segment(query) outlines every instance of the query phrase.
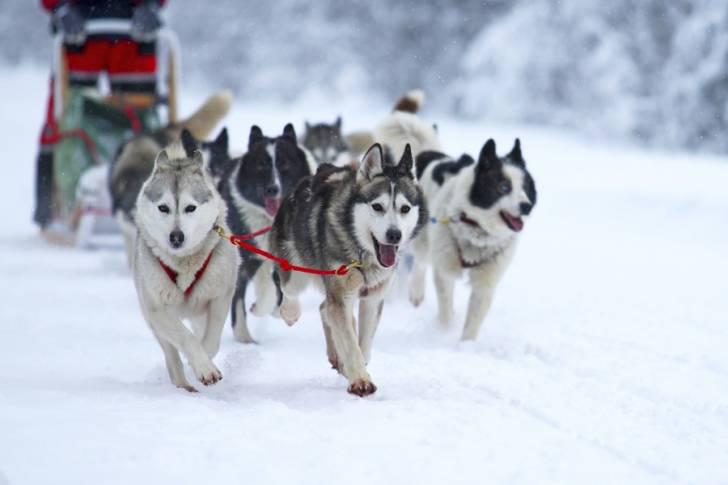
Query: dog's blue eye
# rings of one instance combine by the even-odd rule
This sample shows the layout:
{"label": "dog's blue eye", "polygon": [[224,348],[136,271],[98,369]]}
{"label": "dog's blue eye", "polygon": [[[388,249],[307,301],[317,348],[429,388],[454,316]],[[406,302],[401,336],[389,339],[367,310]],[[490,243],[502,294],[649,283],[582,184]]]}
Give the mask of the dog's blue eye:
{"label": "dog's blue eye", "polygon": [[165,204],[162,204],[158,206],[158,210],[163,213],[169,213],[170,211],[169,207]]}
{"label": "dog's blue eye", "polygon": [[185,207],[185,213],[191,213],[195,211],[196,210],[196,206],[194,205],[189,205]]}
{"label": "dog's blue eye", "polygon": [[400,212],[403,214],[406,214],[410,212],[411,208],[410,206],[405,205],[400,208]]}
{"label": "dog's blue eye", "polygon": [[372,204],[372,209],[377,212],[384,212],[384,207],[379,203],[374,203],[376,204]]}
{"label": "dog's blue eye", "polygon": [[504,180],[499,183],[497,187],[498,192],[502,195],[508,194],[511,190],[511,185],[509,181]]}

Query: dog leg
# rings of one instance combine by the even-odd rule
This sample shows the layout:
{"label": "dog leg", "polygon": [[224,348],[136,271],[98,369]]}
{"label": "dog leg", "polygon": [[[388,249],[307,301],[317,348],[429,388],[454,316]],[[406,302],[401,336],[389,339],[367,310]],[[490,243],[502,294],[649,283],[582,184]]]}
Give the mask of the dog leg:
{"label": "dog leg", "polygon": [[297,322],[301,315],[301,306],[298,297],[307,285],[308,281],[307,277],[298,273],[286,274],[281,280],[281,285],[282,299],[280,309],[280,315],[290,327]]}
{"label": "dog leg", "polygon": [[466,341],[476,339],[483,321],[486,317],[490,309],[497,284],[505,269],[512,253],[512,250],[502,255],[499,260],[485,266],[470,271],[470,279],[472,290],[469,302],[465,324],[461,340]]}
{"label": "dog leg", "polygon": [[193,370],[198,380],[205,385],[214,384],[222,379],[222,374],[212,362],[203,348],[200,342],[195,337],[193,333],[188,330],[179,318],[173,317],[163,311],[149,311],[148,318],[152,327],[158,335],[160,339],[165,341],[173,346],[184,354]]}
{"label": "dog leg", "polygon": [[275,309],[278,297],[277,290],[272,277],[272,268],[270,262],[265,261],[255,274],[253,282],[256,294],[256,300],[251,307],[250,311],[253,315],[260,316],[270,315]]}
{"label": "dog leg", "polygon": [[359,344],[365,363],[369,364],[371,357],[371,351],[373,339],[381,317],[384,302],[382,294],[373,295],[360,299],[359,306]]}
{"label": "dog leg", "polygon": [[409,288],[409,299],[413,306],[417,307],[423,302],[425,294],[427,265],[429,254],[428,235],[426,227],[422,234],[413,241],[412,248],[414,256],[414,264],[413,269],[410,275]]}
{"label": "dog leg", "polygon": [[174,346],[160,338],[156,337],[164,353],[166,367],[171,381],[176,387],[186,390],[189,392],[197,392],[197,390],[187,382],[184,372],[183,364],[178,351]]}
{"label": "dog leg", "polygon": [[470,296],[465,324],[461,339],[463,341],[471,341],[476,339],[478,335],[480,327],[490,308],[493,300],[494,288],[487,286],[476,286],[474,285]]}
{"label": "dog leg", "polygon": [[245,303],[245,296],[248,280],[243,268],[240,268],[231,308],[233,332],[235,340],[242,343],[256,343],[250,332],[247,325],[247,317]]}
{"label": "dog leg", "polygon": [[338,360],[338,356],[337,356],[334,343],[332,337],[330,328],[326,321],[326,311],[325,307],[326,303],[325,300],[320,306],[320,312],[325,336],[327,357],[333,369],[342,374],[342,370]]}
{"label": "dog leg", "polygon": [[232,297],[232,291],[226,295],[210,302],[207,314],[207,319],[204,334],[202,338],[202,345],[210,359],[215,356],[219,350],[222,333]]}
{"label": "dog leg", "polygon": [[344,297],[336,301],[329,292],[325,306],[325,322],[329,327],[340,367],[349,381],[348,392],[362,397],[376,392],[376,387],[372,382],[365,365],[362,353],[357,341],[357,337],[352,324],[352,297]]}
{"label": "dog leg", "polygon": [[425,283],[427,266],[415,257],[414,267],[411,276],[410,274],[409,295],[409,299],[413,306],[418,307],[423,302],[425,294]]}
{"label": "dog leg", "polygon": [[454,315],[453,304],[454,278],[446,274],[435,267],[433,272],[434,274],[434,279],[438,301],[438,320],[444,325],[449,324],[452,320]]}

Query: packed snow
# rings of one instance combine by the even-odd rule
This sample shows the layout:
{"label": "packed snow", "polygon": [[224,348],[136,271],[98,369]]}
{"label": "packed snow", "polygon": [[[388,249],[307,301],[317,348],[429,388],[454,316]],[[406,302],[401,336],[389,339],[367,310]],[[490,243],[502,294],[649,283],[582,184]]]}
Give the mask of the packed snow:
{"label": "packed snow", "polygon": [[[728,159],[641,151],[533,127],[471,123],[424,113],[438,123],[444,145],[452,153],[477,152],[487,137],[494,137],[503,153],[519,135],[540,198],[475,346],[457,345],[469,289],[463,281],[457,288],[457,325],[443,330],[435,321],[436,307],[431,283],[423,307],[412,309],[399,284],[386,304],[369,369],[379,391],[365,400],[346,394],[346,381],[329,368],[317,308],[321,297],[312,291],[306,298],[303,318],[292,329],[272,318],[251,318],[257,346],[235,343],[228,325],[216,361],[225,378],[195,395],[174,388],[168,381],[161,351],[139,312],[131,276],[120,247],[93,251],[54,247],[42,241],[31,221],[34,161],[47,84],[44,72],[26,67],[2,72],[0,91],[6,93],[0,115],[4,173],[0,180],[4,213],[0,239],[0,484],[283,483],[320,484],[427,483],[691,483],[728,483],[728,299],[726,293],[728,230]],[[342,113],[346,129],[371,127],[388,108],[311,99],[285,108],[240,101],[227,119],[234,147],[243,150],[251,123],[259,123],[267,133],[278,133],[286,122],[320,121]],[[182,100],[188,113],[207,93],[199,88]]]}

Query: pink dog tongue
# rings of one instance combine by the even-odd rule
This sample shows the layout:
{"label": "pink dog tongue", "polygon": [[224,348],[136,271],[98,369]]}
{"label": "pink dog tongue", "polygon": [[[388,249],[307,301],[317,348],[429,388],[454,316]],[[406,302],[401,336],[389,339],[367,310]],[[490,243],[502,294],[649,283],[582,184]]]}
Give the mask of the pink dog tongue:
{"label": "pink dog tongue", "polygon": [[504,212],[504,216],[507,218],[509,223],[511,227],[514,231],[519,232],[523,229],[524,224],[522,219],[518,217],[513,217],[513,216],[509,214]]}
{"label": "pink dog tongue", "polygon": [[395,264],[396,260],[397,246],[393,245],[379,244],[379,259],[381,264],[385,267],[390,267]]}
{"label": "pink dog tongue", "polygon": [[264,202],[266,211],[270,216],[275,216],[281,204],[281,198],[265,198]]}

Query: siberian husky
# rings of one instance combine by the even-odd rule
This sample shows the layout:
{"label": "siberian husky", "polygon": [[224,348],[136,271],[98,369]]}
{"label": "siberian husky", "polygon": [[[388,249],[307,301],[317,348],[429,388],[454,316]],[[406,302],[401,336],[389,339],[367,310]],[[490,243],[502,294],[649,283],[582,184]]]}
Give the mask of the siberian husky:
{"label": "siberian husky", "polygon": [[[139,135],[125,143],[120,149],[112,164],[109,180],[109,188],[112,200],[112,213],[121,227],[129,262],[131,262],[131,253],[136,235],[136,229],[133,224],[135,204],[141,187],[152,171],[156,155],[167,145],[179,140],[184,130],[188,130],[195,140],[205,140],[227,113],[232,103],[232,95],[227,91],[221,91],[208,98],[198,110],[185,120],[171,124],[152,133]],[[206,158],[210,158],[213,153],[217,154],[223,145],[227,148],[227,134],[224,129],[210,147],[201,147]]]}
{"label": "siberian husky", "polygon": [[[192,392],[196,391],[186,379],[179,351],[186,357],[197,379],[205,385],[215,384],[223,377],[211,359],[218,351],[222,331],[234,291],[239,261],[236,249],[216,233],[216,226],[226,229],[226,208],[204,166],[202,153],[196,150],[190,158],[180,143],[175,143],[160,152],[155,161],[152,173],[142,186],[136,202],[135,223],[138,229],[132,263],[135,284],[143,315],[163,350],[170,379],[174,385]],[[193,331],[188,330],[182,319],[188,319],[192,325]]]}
{"label": "siberian husky", "polygon": [[419,154],[416,159],[417,174],[427,198],[434,223],[413,244],[415,263],[409,286],[409,298],[416,307],[423,301],[425,290],[425,276],[428,262],[432,264],[438,303],[438,317],[441,322],[448,323],[453,319],[453,289],[455,279],[465,273],[469,276],[472,287],[462,340],[476,340],[480,327],[490,308],[496,286],[513,257],[519,235],[536,202],[537,195],[534,180],[528,172],[518,138],[511,152],[504,157],[497,156],[495,141],[489,140],[484,144],[477,161],[465,154],[456,160],[440,152],[426,151]]}
{"label": "siberian husky", "polygon": [[[219,186],[220,192],[228,208],[228,224],[234,233],[247,234],[270,226],[282,200],[303,177],[310,175],[315,164],[298,144],[295,130],[291,124],[286,124],[282,135],[274,138],[266,137],[257,125],[251,128],[247,153],[232,162],[232,170],[221,179]],[[245,297],[249,281],[253,280],[256,293],[256,302],[250,309],[255,316],[267,315],[276,306],[277,294],[272,277],[272,266],[253,253],[240,249],[242,262],[237,281],[237,288],[232,305],[232,321],[234,336],[241,343],[255,342],[248,328]],[[268,235],[263,235],[249,242],[267,248]]]}
{"label": "siberian husky", "polygon": [[[338,167],[328,164],[321,165],[315,175],[304,179],[284,201],[275,219],[270,238],[271,252],[297,265],[323,269],[335,269],[357,260],[363,266],[351,269],[346,275],[314,276],[299,272],[276,270],[282,293],[280,315],[290,326],[297,321],[301,313],[298,297],[309,282],[314,282],[326,295],[320,309],[330,363],[349,380],[348,392],[361,396],[373,394],[377,390],[365,367],[370,358],[373,338],[382,313],[384,294],[398,261],[400,249],[416,236],[429,218],[423,194],[412,173],[413,159],[408,145],[397,165],[387,161],[380,145],[374,144],[365,155],[358,170],[348,167]],[[359,298],[358,335],[353,314],[355,300]]]}
{"label": "siberian husky", "polygon": [[341,131],[342,125],[341,117],[337,117],[336,121],[332,124],[322,123],[312,124],[305,122],[305,132],[303,138],[303,145],[313,156],[318,164],[326,163],[330,163],[337,166],[343,166],[352,164],[352,156],[348,144]]}

